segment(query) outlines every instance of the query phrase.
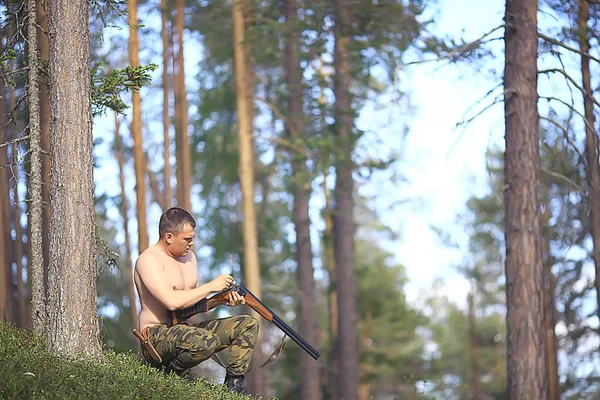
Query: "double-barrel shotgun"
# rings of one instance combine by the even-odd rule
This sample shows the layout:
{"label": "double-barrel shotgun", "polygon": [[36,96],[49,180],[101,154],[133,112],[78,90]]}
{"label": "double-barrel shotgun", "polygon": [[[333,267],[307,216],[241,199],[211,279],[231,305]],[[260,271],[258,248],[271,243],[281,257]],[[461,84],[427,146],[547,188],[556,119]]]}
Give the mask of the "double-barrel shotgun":
{"label": "double-barrel shotgun", "polygon": [[244,297],[247,305],[258,313],[262,317],[271,322],[281,330],[296,343],[315,360],[319,359],[320,354],[317,350],[282,320],[259,299],[241,284],[235,283],[228,289],[203,300],[185,309],[177,310],[167,310],[167,325],[170,327],[177,324],[184,323],[189,318],[199,313],[204,313],[220,305],[228,304],[229,300],[230,292],[237,292],[240,296]]}

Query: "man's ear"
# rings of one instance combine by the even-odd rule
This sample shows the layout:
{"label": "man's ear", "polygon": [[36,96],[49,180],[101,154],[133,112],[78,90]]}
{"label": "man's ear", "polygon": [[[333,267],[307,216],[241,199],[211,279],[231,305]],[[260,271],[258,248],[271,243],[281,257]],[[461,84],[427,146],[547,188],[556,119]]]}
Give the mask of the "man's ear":
{"label": "man's ear", "polygon": [[165,239],[168,244],[171,244],[173,239],[173,237],[172,233],[168,233],[165,235]]}

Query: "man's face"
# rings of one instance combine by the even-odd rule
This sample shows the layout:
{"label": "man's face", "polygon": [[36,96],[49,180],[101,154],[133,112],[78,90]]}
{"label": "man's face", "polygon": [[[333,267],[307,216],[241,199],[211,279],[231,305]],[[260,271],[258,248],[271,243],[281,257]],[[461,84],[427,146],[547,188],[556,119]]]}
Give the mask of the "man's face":
{"label": "man's face", "polygon": [[185,223],[180,233],[167,233],[166,238],[169,245],[169,250],[172,254],[176,256],[181,257],[188,255],[189,251],[193,246],[193,241],[195,237],[195,232],[191,225]]}

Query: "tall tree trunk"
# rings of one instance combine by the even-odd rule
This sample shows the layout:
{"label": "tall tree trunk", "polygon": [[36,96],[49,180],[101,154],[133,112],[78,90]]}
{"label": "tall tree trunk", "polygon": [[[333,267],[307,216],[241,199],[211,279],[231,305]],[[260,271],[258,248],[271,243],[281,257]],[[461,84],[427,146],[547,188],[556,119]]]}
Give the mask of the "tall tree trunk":
{"label": "tall tree trunk", "polygon": [[506,131],[505,135],[506,147],[505,159],[506,239],[507,337],[507,373],[508,395],[509,399],[547,399],[548,384],[545,365],[546,351],[544,344],[543,266],[541,256],[541,232],[539,184],[539,141],[537,99],[537,59],[538,47],[537,24],[537,0],[507,0],[506,5],[505,49],[506,54],[504,83]]}
{"label": "tall tree trunk", "polygon": [[560,396],[560,384],[558,372],[557,345],[557,339],[555,333],[556,319],[555,296],[555,282],[552,267],[555,261],[551,252],[549,236],[550,234],[549,220],[550,214],[548,205],[544,204],[542,216],[542,257],[544,273],[544,288],[543,292],[544,310],[544,324],[546,356],[546,370],[548,377],[548,400],[559,400]]}
{"label": "tall tree trunk", "polygon": [[184,19],[184,0],[176,0],[176,23],[178,44],[176,57],[177,59],[177,69],[174,73],[174,84],[177,88],[175,99],[175,107],[179,109],[178,116],[178,128],[175,133],[180,138],[177,142],[177,156],[181,163],[179,163],[181,170],[178,176],[177,189],[179,206],[187,210],[191,211],[191,199],[190,195],[191,181],[191,150],[189,140],[188,128],[187,93],[185,86],[184,52],[183,43]]}
{"label": "tall tree trunk", "polygon": [[[10,198],[8,197],[9,169],[8,155],[7,150],[8,146],[4,145],[8,142],[8,134],[4,129],[6,126],[6,117],[5,88],[4,79],[0,76],[0,114],[0,144],[4,146],[0,148],[0,192],[3,196],[0,200],[0,261],[0,297],[0,321],[9,321],[8,304],[8,296],[13,294],[9,291],[8,270],[12,266],[8,261],[7,252],[7,248],[10,242]],[[14,223],[18,223],[17,219]]]}
{"label": "tall tree trunk", "polygon": [[18,172],[18,168],[16,160],[17,144],[13,145],[14,168],[15,172],[13,179],[13,187],[12,187],[14,203],[13,208],[14,211],[15,233],[16,238],[15,243],[15,257],[17,276],[17,288],[19,299],[19,324],[21,328],[31,328],[31,314],[28,307],[29,301],[29,295],[25,289],[23,277],[23,235],[21,223],[21,212],[20,199],[18,191],[18,183],[19,179]]}
{"label": "tall tree trunk", "polygon": [[476,321],[474,301],[474,294],[472,293],[468,295],[469,317],[469,352],[471,371],[471,382],[472,400],[481,400],[480,383],[480,378],[477,352],[478,352],[476,329]]}
{"label": "tall tree trunk", "polygon": [[52,122],[51,127],[51,210],[50,267],[48,277],[48,322],[46,332],[47,345],[51,351],[68,356],[82,354],[99,359],[101,352],[97,316],[96,257],[94,210],[93,147],[91,106],[90,67],[90,45],[88,5],[87,0],[75,0],[68,2],[52,1],[48,3],[48,16],[50,40],[49,62]]}
{"label": "tall tree trunk", "polygon": [[590,57],[589,30],[588,21],[590,16],[589,7],[589,2],[586,0],[579,0],[579,19],[578,23],[579,41],[581,56],[581,69],[584,93],[583,94],[585,122],[586,126],[586,157],[588,166],[587,170],[587,174],[589,185],[589,194],[591,221],[592,241],[592,256],[595,266],[595,282],[598,306],[597,311],[600,317],[600,166],[598,146],[598,136],[595,130],[595,122],[593,96],[593,90],[591,85],[590,64]]}
{"label": "tall tree trunk", "polygon": [[339,315],[344,317],[338,319],[339,345],[339,360],[338,379],[340,400],[353,400],[357,398],[358,373],[358,349],[356,287],[356,269],[354,239],[355,229],[353,212],[354,208],[353,192],[354,188],[352,155],[354,147],[353,130],[354,125],[350,91],[351,79],[351,64],[349,50],[350,38],[348,30],[350,26],[350,17],[348,0],[335,0],[335,42],[334,55],[335,77],[334,83],[337,150],[336,161],[335,213],[334,218],[334,237]]}
{"label": "tall tree trunk", "polygon": [[[294,196],[293,216],[296,235],[296,246],[297,270],[300,292],[299,307],[300,315],[299,324],[300,334],[310,343],[317,346],[318,338],[318,330],[316,318],[313,259],[310,231],[309,204],[310,190],[310,183],[306,166],[305,154],[290,154],[292,169],[292,192]],[[288,136],[291,142],[301,148],[305,149],[305,128],[303,108],[303,100],[302,71],[300,60],[299,22],[297,17],[298,7],[297,0],[287,0],[285,13],[286,19],[286,26],[285,65],[288,90],[290,116],[287,129]],[[301,366],[301,399],[320,400],[320,376],[319,363],[303,351],[300,358]]]}
{"label": "tall tree trunk", "polygon": [[165,200],[164,204],[166,208],[170,208],[172,202],[171,173],[172,175],[170,160],[171,155],[169,129],[170,124],[169,107],[169,70],[170,51],[168,25],[168,14],[170,10],[167,0],[161,0],[161,33],[163,48],[163,70],[162,74],[163,94],[163,132],[164,154],[163,152],[164,166],[163,171],[165,190],[164,194]]}
{"label": "tall tree trunk", "polygon": [[[372,399],[371,391],[372,385],[367,376],[368,374],[372,373],[374,367],[371,361],[361,362],[360,367],[360,378],[365,377],[365,379],[360,379],[358,386],[358,396],[359,400],[368,400]],[[360,354],[366,350],[364,345],[370,336],[372,328],[372,310],[368,309],[366,312],[364,325],[361,334],[361,339],[359,344],[360,348]]]}
{"label": "tall tree trunk", "polygon": [[[244,275],[244,279],[249,290],[260,298],[261,289],[260,284],[260,272],[258,254],[258,243],[254,197],[254,162],[253,127],[253,84],[252,73],[248,69],[250,65],[245,47],[245,28],[244,5],[237,0],[232,3],[234,63],[236,91],[237,128],[239,147],[239,165],[240,183],[242,195],[243,229]],[[256,394],[266,396],[262,370],[258,367],[257,362],[261,353],[262,333],[259,333],[255,354],[253,358],[253,369],[249,376],[250,389]],[[264,332],[264,326],[261,319],[257,317],[261,324],[260,332]]]}
{"label": "tall tree trunk", "polygon": [[34,331],[38,334],[43,335],[46,328],[46,300],[45,282],[44,278],[43,239],[42,231],[43,227],[42,183],[41,142],[38,72],[37,19],[37,6],[35,0],[28,0],[28,61],[29,65],[28,82],[29,122],[31,169],[30,185],[31,201],[30,211],[31,247],[31,259],[29,266],[32,272],[32,318]]}
{"label": "tall tree trunk", "polygon": [[121,214],[123,222],[123,228],[125,239],[125,267],[123,271],[127,278],[131,320],[133,326],[140,330],[139,325],[137,309],[137,303],[132,270],[131,249],[129,237],[129,231],[128,227],[129,217],[128,213],[129,207],[126,192],[124,167],[125,163],[123,151],[123,146],[120,131],[120,123],[118,115],[115,111],[115,140],[116,154],[119,171],[119,179],[121,191]]}
{"label": "tall tree trunk", "polygon": [[[145,157],[143,147],[142,123],[141,110],[141,99],[139,89],[132,91],[132,114],[131,131],[134,143],[134,166],[136,181],[136,205],[138,225],[138,252],[141,253],[149,246],[149,242],[146,215],[146,189],[145,180],[146,172]],[[129,62],[131,66],[139,66],[139,49],[138,32],[131,27],[138,25],[137,12],[137,0],[127,0],[128,11],[129,37],[128,44]]]}
{"label": "tall tree trunk", "polygon": [[[50,160],[49,156],[50,152],[50,115],[49,94],[47,82],[42,78],[39,82],[40,125],[41,131],[41,145],[42,153],[41,157],[42,167],[42,208],[43,212],[42,225],[42,235],[44,270],[44,278],[45,286],[47,283],[47,274],[49,258],[49,245],[50,197]],[[40,29],[38,33],[39,60],[47,62],[49,49],[48,37],[46,33],[48,30],[47,14],[44,6],[47,3],[43,0],[38,0],[37,5],[37,18]]]}
{"label": "tall tree trunk", "polygon": [[331,399],[335,399],[339,398],[338,390],[339,386],[337,383],[339,364],[339,353],[338,348],[339,344],[338,335],[338,302],[334,242],[334,232],[332,212],[333,212],[330,199],[330,192],[327,186],[327,167],[324,170],[324,177],[323,188],[325,196],[325,203],[323,216],[325,221],[325,228],[323,238],[323,244],[325,248],[325,258],[324,262],[329,273],[330,282],[329,285],[329,310],[331,346],[329,353],[329,363],[331,367],[328,373],[328,391]]}

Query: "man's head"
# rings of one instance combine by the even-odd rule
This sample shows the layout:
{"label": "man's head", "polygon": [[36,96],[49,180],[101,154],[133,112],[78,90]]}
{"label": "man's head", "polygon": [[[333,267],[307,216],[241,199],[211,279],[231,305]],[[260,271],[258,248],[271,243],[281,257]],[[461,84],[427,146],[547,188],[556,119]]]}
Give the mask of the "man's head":
{"label": "man's head", "polygon": [[193,245],[193,240],[195,236],[194,230],[196,226],[196,222],[190,213],[183,209],[176,207],[172,207],[164,212],[161,217],[159,223],[159,235],[161,240],[165,242],[168,247],[170,253],[179,257],[187,255],[189,250]]}

